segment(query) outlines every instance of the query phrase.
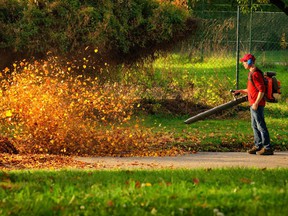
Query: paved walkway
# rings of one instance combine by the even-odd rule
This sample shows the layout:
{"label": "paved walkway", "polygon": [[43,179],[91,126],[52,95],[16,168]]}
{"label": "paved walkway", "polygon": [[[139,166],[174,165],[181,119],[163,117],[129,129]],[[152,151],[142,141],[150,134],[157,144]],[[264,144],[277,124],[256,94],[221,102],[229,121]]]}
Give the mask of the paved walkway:
{"label": "paved walkway", "polygon": [[91,157],[78,157],[74,160],[95,164],[96,162],[99,166],[99,168],[108,169],[151,169],[174,168],[223,168],[233,167],[262,168],[288,168],[288,152],[275,152],[274,156],[269,156],[251,155],[247,153],[243,152],[199,152],[195,154],[189,154],[181,156],[173,157]]}

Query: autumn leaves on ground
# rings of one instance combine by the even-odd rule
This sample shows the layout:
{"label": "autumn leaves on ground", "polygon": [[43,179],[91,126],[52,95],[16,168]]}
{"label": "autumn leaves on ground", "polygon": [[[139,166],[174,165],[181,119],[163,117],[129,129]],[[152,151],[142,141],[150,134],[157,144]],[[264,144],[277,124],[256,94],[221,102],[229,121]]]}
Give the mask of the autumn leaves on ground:
{"label": "autumn leaves on ground", "polygon": [[[5,154],[1,156],[0,166],[12,166],[27,167],[25,160],[30,158],[22,155],[34,155],[32,161],[50,161],[52,156],[47,155],[59,155],[58,160],[63,164],[62,156],[88,155],[99,156],[153,156],[176,155],[184,152],[180,149],[171,145],[176,139],[168,134],[158,134],[151,131],[154,129],[141,128],[139,121],[133,115],[133,122],[130,121],[135,108],[142,108],[137,96],[141,93],[140,87],[135,85],[125,85],[109,82],[103,84],[96,78],[72,75],[72,69],[68,62],[65,68],[59,66],[53,61],[48,61],[29,63],[24,60],[13,64],[13,68],[6,68],[1,74],[1,88],[0,92],[1,102],[1,153],[20,153],[21,157],[15,155]],[[66,165],[72,162],[66,159]],[[49,158],[44,160],[45,154]]]}

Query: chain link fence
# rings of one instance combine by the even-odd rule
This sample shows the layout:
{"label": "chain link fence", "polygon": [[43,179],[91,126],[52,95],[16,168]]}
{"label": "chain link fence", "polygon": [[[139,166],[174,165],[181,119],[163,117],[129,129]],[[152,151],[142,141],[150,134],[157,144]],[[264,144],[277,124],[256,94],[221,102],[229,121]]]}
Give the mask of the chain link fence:
{"label": "chain link fence", "polygon": [[[237,22],[239,22],[240,27],[238,35],[240,43],[240,47],[239,48],[241,53],[251,52],[262,56],[260,58],[263,63],[271,64],[269,63],[288,65],[288,16],[281,12],[254,12],[251,14],[240,14],[240,19],[237,21],[237,11],[207,12],[200,12],[202,21],[198,35],[191,45],[192,49],[198,48],[197,52],[201,53],[201,58],[210,57],[216,54],[218,56],[222,52],[226,57],[227,53],[233,56],[236,52],[237,30]],[[269,58],[271,54],[273,56]]]}
{"label": "chain link fence", "polygon": [[288,16],[283,13],[279,12],[254,12],[249,15],[241,15],[240,20],[240,51],[251,52],[257,54],[258,58],[261,59],[262,64],[277,64],[288,65]]}
{"label": "chain link fence", "polygon": [[[226,73],[228,77],[235,77],[240,80],[240,87],[246,87],[247,74],[242,72],[244,70],[241,64],[237,67],[240,57],[245,53],[253,53],[257,60],[257,64],[263,71],[272,70],[279,70],[287,72],[288,60],[288,16],[284,12],[264,11],[256,11],[243,13],[234,6],[233,8],[218,11],[204,10],[195,11],[195,16],[201,20],[199,28],[196,37],[193,37],[189,43],[189,45],[184,48],[189,50],[192,62],[199,64],[203,64],[207,61],[215,67],[214,71],[218,71],[222,73]],[[282,82],[282,89],[288,89],[288,83]]]}
{"label": "chain link fence", "polygon": [[[240,44],[240,52],[250,52],[257,53],[274,51],[279,52],[278,58],[264,59],[269,63],[284,64],[288,64],[288,58],[287,54],[288,48],[288,17],[284,12],[262,11],[252,11],[251,13],[245,12],[247,13],[240,12],[239,17],[237,15],[237,7],[231,7],[232,10],[213,11],[207,10],[195,11],[195,16],[201,20],[201,25],[196,38],[192,46],[196,45],[199,48],[203,58],[212,54],[218,53],[222,51],[228,52],[234,55],[236,51],[236,44],[237,38],[239,38]],[[237,30],[237,23],[240,27],[238,32]]]}

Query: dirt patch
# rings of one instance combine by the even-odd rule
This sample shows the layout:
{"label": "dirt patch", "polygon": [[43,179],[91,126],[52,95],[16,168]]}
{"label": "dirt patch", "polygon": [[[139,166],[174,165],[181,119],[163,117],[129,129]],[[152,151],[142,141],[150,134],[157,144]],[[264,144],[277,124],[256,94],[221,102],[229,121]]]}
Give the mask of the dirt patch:
{"label": "dirt patch", "polygon": [[9,138],[1,137],[0,138],[0,153],[16,154],[18,154],[19,153],[17,149],[14,146],[8,139]]}
{"label": "dirt patch", "polygon": [[135,107],[136,112],[139,111],[143,111],[147,114],[169,114],[177,116],[186,115],[195,115],[206,110],[210,109],[210,107],[192,102],[181,99],[161,99],[157,100],[149,99],[143,99],[138,102],[137,103],[136,105],[140,104],[142,105],[138,108]]}
{"label": "dirt patch", "polygon": [[[143,111],[147,114],[169,114],[175,116],[184,116],[186,115],[193,116],[210,109],[213,108],[213,107],[202,104],[200,104],[185,100],[175,98],[177,99],[161,99],[157,100],[149,99],[143,99],[136,103],[135,106],[135,110],[136,112]],[[229,109],[215,113],[213,116],[217,118],[228,118],[234,115],[237,115],[241,113],[246,116],[246,114],[247,108],[246,108],[242,106],[236,106]],[[137,107],[138,104],[141,104],[141,106]]]}

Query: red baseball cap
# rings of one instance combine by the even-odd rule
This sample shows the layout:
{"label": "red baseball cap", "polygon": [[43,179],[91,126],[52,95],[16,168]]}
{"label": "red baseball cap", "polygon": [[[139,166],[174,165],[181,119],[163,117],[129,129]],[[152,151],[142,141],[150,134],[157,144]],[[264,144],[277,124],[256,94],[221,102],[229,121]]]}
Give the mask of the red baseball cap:
{"label": "red baseball cap", "polygon": [[254,62],[256,59],[253,55],[249,53],[250,54],[246,54],[243,56],[244,57],[240,59],[241,62],[245,62],[249,60],[250,59]]}

